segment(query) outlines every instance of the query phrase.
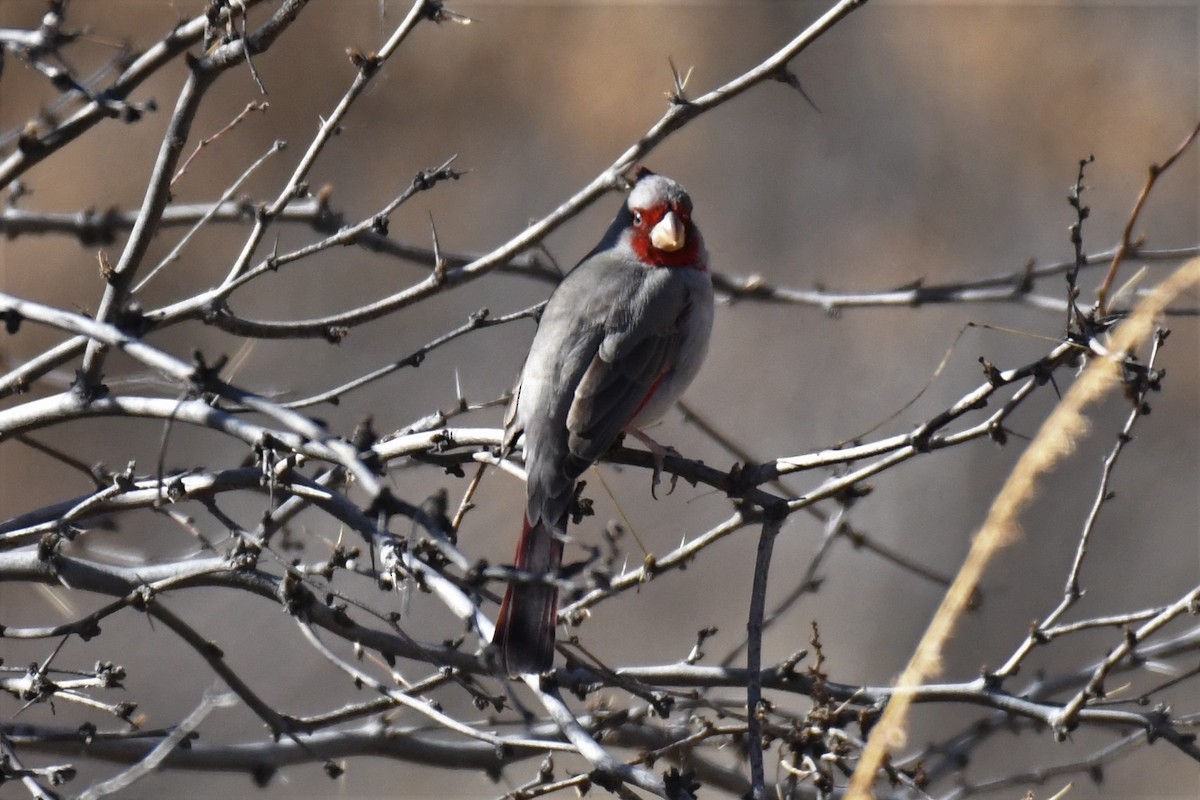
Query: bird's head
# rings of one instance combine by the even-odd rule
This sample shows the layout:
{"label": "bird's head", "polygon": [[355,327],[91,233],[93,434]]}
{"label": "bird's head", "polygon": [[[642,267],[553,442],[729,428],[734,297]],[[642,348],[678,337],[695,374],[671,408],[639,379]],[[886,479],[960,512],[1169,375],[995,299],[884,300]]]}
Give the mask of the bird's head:
{"label": "bird's head", "polygon": [[706,259],[702,239],[692,219],[692,201],[681,185],[673,180],[642,167],[636,172],[636,182],[614,227],[619,224],[629,236],[628,242],[640,261],[649,266],[706,269]]}

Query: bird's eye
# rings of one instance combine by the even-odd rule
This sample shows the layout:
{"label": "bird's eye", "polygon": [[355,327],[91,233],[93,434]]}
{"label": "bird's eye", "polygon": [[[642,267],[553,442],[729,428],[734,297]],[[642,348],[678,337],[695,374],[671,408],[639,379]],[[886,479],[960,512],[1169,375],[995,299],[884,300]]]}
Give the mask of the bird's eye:
{"label": "bird's eye", "polygon": [[639,211],[633,211],[633,221],[635,225],[641,225],[643,220],[642,213]]}

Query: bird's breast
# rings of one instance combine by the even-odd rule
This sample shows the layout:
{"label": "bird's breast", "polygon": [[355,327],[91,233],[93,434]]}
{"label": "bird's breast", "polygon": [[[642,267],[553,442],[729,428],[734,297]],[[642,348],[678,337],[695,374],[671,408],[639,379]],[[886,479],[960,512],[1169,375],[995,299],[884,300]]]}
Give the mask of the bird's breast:
{"label": "bird's breast", "polygon": [[643,403],[641,408],[630,422],[630,427],[641,428],[659,419],[676,403],[699,372],[708,349],[714,314],[711,280],[707,272],[696,270],[670,270],[670,281],[679,283],[685,300],[677,321],[680,340],[673,362],[655,384],[652,393]]}

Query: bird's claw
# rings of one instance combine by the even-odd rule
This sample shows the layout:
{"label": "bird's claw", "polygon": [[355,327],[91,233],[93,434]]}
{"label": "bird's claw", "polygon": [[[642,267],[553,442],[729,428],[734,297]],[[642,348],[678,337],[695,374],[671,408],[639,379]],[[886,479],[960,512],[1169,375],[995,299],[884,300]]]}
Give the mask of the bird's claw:
{"label": "bird's claw", "polygon": [[[661,474],[664,468],[665,462],[665,457],[669,455],[680,458],[680,454],[673,447],[666,447],[652,452],[654,463],[652,477],[651,494],[653,498],[657,500],[656,488],[661,484]],[[679,477],[677,473],[672,472],[670,478],[667,496],[670,496],[675,491]]]}
{"label": "bird's claw", "polygon": [[[657,499],[657,488],[661,482],[661,477],[665,464],[665,459],[668,455],[673,457],[680,458],[679,452],[672,447],[662,445],[641,431],[633,430],[631,433],[648,448],[652,456],[653,462],[651,492],[652,498]],[[677,473],[671,473],[668,496],[675,491],[679,477]]]}

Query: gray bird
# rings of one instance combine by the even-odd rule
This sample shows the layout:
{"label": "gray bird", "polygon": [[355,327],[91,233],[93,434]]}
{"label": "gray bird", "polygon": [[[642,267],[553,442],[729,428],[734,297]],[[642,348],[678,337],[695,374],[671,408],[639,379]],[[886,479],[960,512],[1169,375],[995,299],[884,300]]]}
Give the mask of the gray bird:
{"label": "gray bird", "polygon": [[[522,433],[527,479],[527,507],[514,561],[515,568],[552,579],[560,567],[568,515],[578,477],[610,448],[623,430],[640,436],[638,429],[661,417],[678,399],[699,370],[707,350],[713,319],[713,292],[703,240],[692,219],[692,200],[677,182],[642,168],[626,201],[599,244],[563,280],[548,301],[505,418],[505,450],[513,449]],[[498,615],[493,644],[508,675],[545,672],[553,665],[558,589],[548,581],[510,583]],[[660,464],[663,448],[651,446]]]}

